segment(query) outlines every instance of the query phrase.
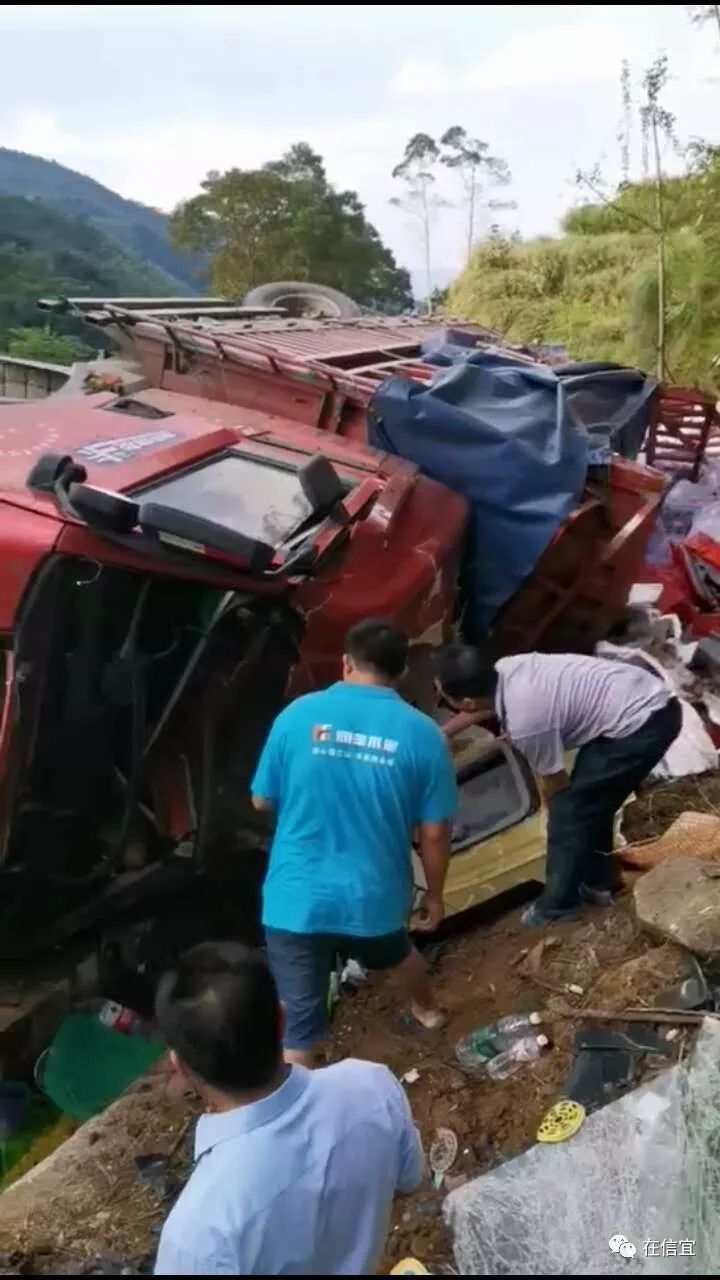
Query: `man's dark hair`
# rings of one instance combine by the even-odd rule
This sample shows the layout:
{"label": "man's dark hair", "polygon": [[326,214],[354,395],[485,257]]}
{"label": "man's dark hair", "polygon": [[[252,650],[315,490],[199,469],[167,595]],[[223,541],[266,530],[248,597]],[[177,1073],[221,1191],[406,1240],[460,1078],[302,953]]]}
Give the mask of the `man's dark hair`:
{"label": "man's dark hair", "polygon": [[476,647],[463,645],[453,645],[445,648],[439,656],[437,667],[437,679],[443,691],[451,698],[458,701],[477,698],[491,699],[494,695],[498,678],[494,663],[489,656]]}
{"label": "man's dark hair", "polygon": [[229,942],[215,943],[209,942],[195,946],[181,957],[176,967],[161,979],[156,998],[156,1012],[159,1026],[169,1046],[186,1066],[203,1082],[229,1094],[236,1094],[261,1088],[271,1082],[281,1060],[279,1002],[274,980],[262,956],[239,943]]}
{"label": "man's dark hair", "polygon": [[353,661],[358,668],[369,670],[388,680],[394,681],[401,677],[407,665],[409,644],[407,636],[399,629],[385,620],[368,619],[358,623],[348,632],[345,643],[345,652]]}

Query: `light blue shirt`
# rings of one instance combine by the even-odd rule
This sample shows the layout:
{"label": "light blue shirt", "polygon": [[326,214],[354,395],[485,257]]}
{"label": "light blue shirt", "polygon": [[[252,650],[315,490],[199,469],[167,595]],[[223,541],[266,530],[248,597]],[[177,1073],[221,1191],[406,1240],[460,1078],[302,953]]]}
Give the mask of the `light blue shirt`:
{"label": "light blue shirt", "polygon": [[395,1193],[416,1191],[424,1172],[422,1149],[403,1088],[386,1067],[355,1060],[348,1060],[313,1073],[295,1065],[283,1085],[265,1100],[225,1113],[202,1116],[196,1128],[194,1171],[163,1227],[155,1270],[157,1275],[375,1275],[388,1231],[391,1204]]}
{"label": "light blue shirt", "polygon": [[273,802],[278,816],[264,891],[263,923],[270,928],[298,933],[323,933],[375,938],[402,929],[410,912],[412,892],[411,837],[416,824],[451,820],[458,806],[454,769],[444,735],[435,722],[408,704],[391,688],[337,683],[328,689],[302,697],[290,704],[275,720],[252,783],[253,793]]}
{"label": "light blue shirt", "polygon": [[652,715],[666,706],[671,696],[669,689],[656,673],[644,667],[617,660],[571,654],[544,654],[532,652],[499,660],[496,665],[498,676],[496,710],[504,731],[539,776],[553,775],[565,769],[565,754],[598,738],[621,739],[637,732]]}

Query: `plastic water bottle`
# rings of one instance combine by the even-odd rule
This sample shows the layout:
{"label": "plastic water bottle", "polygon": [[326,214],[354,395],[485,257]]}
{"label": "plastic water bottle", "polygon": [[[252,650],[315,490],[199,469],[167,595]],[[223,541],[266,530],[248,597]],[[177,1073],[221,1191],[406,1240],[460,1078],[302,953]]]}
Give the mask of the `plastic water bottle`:
{"label": "plastic water bottle", "polygon": [[487,1062],[485,1070],[490,1078],[494,1080],[503,1080],[515,1074],[524,1063],[539,1059],[550,1048],[550,1042],[547,1036],[541,1034],[525,1036],[515,1041],[510,1047]]}
{"label": "plastic water bottle", "polygon": [[104,1001],[98,1013],[98,1019],[106,1027],[126,1035],[142,1034],[146,1029],[146,1024],[139,1014],[127,1007],[112,1001]]}
{"label": "plastic water bottle", "polygon": [[510,1048],[513,1043],[519,1039],[532,1034],[535,1028],[541,1024],[543,1018],[539,1012],[519,1013],[507,1015],[501,1018],[486,1029],[486,1035],[498,1053]]}
{"label": "plastic water bottle", "polygon": [[514,1041],[532,1032],[541,1022],[541,1015],[536,1012],[527,1014],[519,1013],[507,1015],[496,1022],[475,1030],[460,1040],[455,1047],[455,1056],[460,1066],[467,1071],[474,1072],[484,1071],[486,1063],[498,1054],[511,1046]]}

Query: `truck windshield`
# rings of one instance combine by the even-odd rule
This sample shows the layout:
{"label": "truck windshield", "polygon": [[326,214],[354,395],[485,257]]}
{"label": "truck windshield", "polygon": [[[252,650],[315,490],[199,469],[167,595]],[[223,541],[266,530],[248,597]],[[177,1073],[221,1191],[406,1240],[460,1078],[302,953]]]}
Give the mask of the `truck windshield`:
{"label": "truck windshield", "polygon": [[223,525],[235,532],[275,547],[280,545],[312,516],[312,507],[302,491],[296,472],[267,465],[237,454],[228,454],[161,483],[135,496],[143,503],[155,502]]}

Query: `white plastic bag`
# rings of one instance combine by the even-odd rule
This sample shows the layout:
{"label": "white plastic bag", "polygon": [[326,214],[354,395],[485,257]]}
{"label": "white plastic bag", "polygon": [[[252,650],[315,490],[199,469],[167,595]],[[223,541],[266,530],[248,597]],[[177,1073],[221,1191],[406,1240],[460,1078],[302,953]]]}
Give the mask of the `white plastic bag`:
{"label": "white plastic bag", "polygon": [[653,656],[645,651],[619,646],[603,641],[596,646],[597,656],[638,664],[639,660],[658,675],[673,694],[679,698],[682,710],[682,724],[680,733],[651,775],[655,779],[666,780],[705,773],[718,767],[718,752],[699,715],[693,706],[682,698],[683,676],[685,669],[678,658],[677,668],[668,670]]}

